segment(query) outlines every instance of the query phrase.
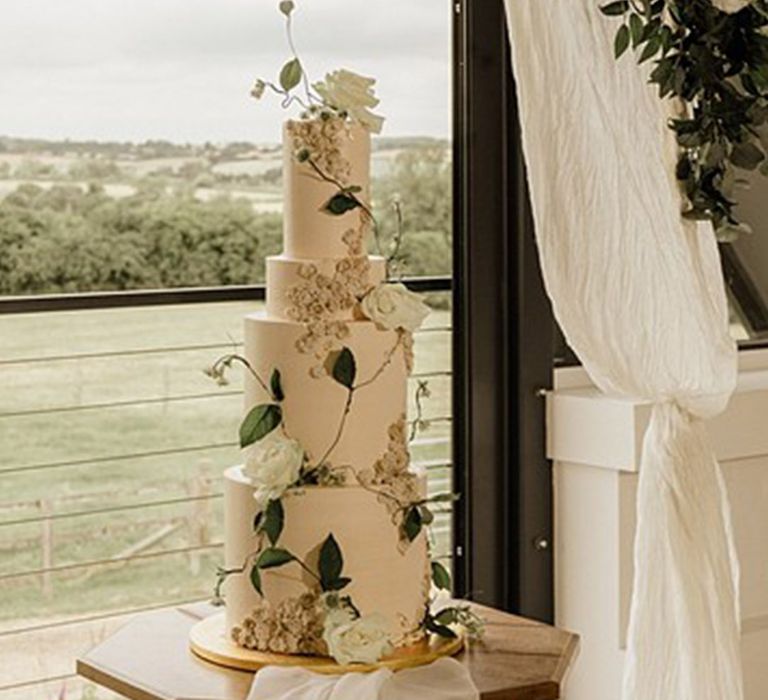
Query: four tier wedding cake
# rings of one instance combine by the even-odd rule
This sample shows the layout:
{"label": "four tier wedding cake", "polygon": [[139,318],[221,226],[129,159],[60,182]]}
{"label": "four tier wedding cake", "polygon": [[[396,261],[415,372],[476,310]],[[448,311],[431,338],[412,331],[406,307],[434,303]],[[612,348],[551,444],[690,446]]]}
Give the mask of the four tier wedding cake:
{"label": "four tier wedding cake", "polygon": [[380,651],[420,639],[429,592],[430,574],[425,534],[405,531],[408,510],[426,498],[425,481],[409,469],[406,421],[407,376],[412,364],[412,333],[428,310],[403,287],[385,282],[385,260],[364,254],[364,243],[372,221],[364,206],[355,206],[342,213],[329,212],[328,203],[339,194],[339,186],[355,187],[355,200],[369,202],[370,135],[361,125],[331,115],[286,123],[284,133],[285,245],[283,254],[267,260],[267,311],[245,319],[245,356],[249,370],[246,401],[255,437],[244,466],[230,469],[225,476],[226,569],[236,569],[253,558],[252,564],[225,581],[228,633],[244,647],[283,653],[306,654],[337,652],[329,619],[347,629],[350,623],[380,644]]}
{"label": "four tier wedding cake", "polygon": [[[267,259],[267,310],[245,318],[245,352],[221,357],[208,372],[220,382],[235,363],[246,368],[246,414],[239,431],[245,453],[244,464],[225,472],[225,565],[219,573],[215,596],[226,603],[226,636],[242,648],[275,654],[330,656],[340,664],[375,663],[399,648],[417,644],[429,634],[455,638],[457,626],[478,627],[468,607],[445,605],[440,610],[430,609],[430,589],[449,589],[451,580],[444,566],[430,560],[426,529],[431,521],[430,502],[452,500],[452,494],[427,495],[426,478],[411,468],[408,444],[413,435],[406,418],[408,377],[413,367],[413,334],[427,317],[428,307],[402,284],[389,279],[392,258],[368,255],[367,246],[372,236],[381,245],[371,203],[370,180],[371,133],[379,133],[383,119],[370,111],[379,103],[373,93],[374,81],[344,70],[331,73],[321,82],[310,83],[296,55],[284,65],[278,85],[258,80],[252,94],[259,99],[268,89],[282,96],[284,106],[302,104],[302,116],[283,125],[284,247],[281,255]],[[289,44],[293,0],[283,0],[279,7],[288,20]]]}

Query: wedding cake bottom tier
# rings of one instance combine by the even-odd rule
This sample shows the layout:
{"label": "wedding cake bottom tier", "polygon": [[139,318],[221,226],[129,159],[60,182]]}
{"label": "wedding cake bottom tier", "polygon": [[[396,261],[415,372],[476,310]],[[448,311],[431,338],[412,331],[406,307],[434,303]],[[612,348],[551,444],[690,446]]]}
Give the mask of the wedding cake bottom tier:
{"label": "wedding cake bottom tier", "polygon": [[[283,495],[284,527],[276,546],[291,553],[298,561],[260,571],[261,595],[251,581],[251,570],[265,544],[253,531],[259,507],[254,497],[254,489],[238,466],[225,472],[225,563],[228,570],[243,570],[229,577],[224,586],[227,637],[247,648],[285,654],[307,654],[324,655],[328,651],[323,640],[323,610],[320,587],[317,578],[321,545],[332,534],[343,557],[342,577],[351,579],[338,596],[348,596],[361,616],[376,614],[385,620],[394,647],[415,643],[424,636],[421,627],[429,597],[430,573],[426,538],[423,532],[412,542],[403,541],[397,518],[380,496],[362,486],[308,487],[292,490]],[[426,488],[425,479],[420,479],[422,494]]]}

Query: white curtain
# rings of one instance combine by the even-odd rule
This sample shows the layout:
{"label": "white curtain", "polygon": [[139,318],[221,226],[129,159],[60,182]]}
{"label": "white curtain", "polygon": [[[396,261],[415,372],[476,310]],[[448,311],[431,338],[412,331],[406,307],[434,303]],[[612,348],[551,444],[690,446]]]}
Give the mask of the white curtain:
{"label": "white curtain", "polygon": [[739,648],[738,570],[733,548],[728,506],[719,467],[707,440],[703,421],[724,409],[735,386],[738,354],[729,334],[727,304],[712,226],[684,222],[674,173],[675,143],[666,121],[669,116],[654,87],[647,85],[647,72],[628,55],[617,63],[612,55],[616,22],[599,13],[600,0],[506,0],[529,180],[542,270],[555,313],[569,342],[598,387],[605,392],[650,401],[654,406],[640,466],[634,585],[624,683],[623,700],[739,700],[743,697]]}

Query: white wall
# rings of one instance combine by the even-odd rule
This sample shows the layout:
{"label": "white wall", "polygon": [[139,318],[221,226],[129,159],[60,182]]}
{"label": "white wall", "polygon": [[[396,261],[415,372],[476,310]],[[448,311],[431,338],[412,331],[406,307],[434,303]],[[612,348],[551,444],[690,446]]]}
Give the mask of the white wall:
{"label": "white wall", "polygon": [[[641,442],[649,414],[649,406],[602,397],[589,384],[582,370],[561,370],[556,377],[556,390],[548,399],[548,449],[554,464],[555,508],[555,579],[557,624],[582,635],[581,653],[566,685],[565,700],[619,700],[632,576],[632,556],[635,516],[634,500]],[[726,413],[711,424],[711,438],[722,464],[732,505],[736,540],[742,564],[742,610],[746,700],[768,699],[768,352],[756,351],[742,355],[739,389]]]}

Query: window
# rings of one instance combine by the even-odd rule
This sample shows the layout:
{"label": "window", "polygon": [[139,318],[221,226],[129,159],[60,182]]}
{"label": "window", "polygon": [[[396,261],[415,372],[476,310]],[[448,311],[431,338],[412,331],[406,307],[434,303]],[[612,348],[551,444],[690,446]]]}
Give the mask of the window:
{"label": "window", "polygon": [[732,311],[731,316],[733,336],[748,346],[756,346],[768,339],[768,214],[764,204],[768,188],[768,179],[761,175],[749,173],[745,177],[750,186],[739,188],[737,195],[739,203],[737,214],[753,229],[753,234],[744,236],[730,244],[722,244],[721,249]]}
{"label": "window", "polygon": [[[247,92],[260,71],[276,75],[286,55],[277,2],[90,2],[74,0],[61,6],[33,0],[7,12],[0,30],[0,86],[5,102],[0,144],[0,496],[0,695],[15,699],[45,696],[89,697],[97,691],[72,678],[72,658],[95,643],[137,610],[208,598],[221,544],[221,471],[239,458],[234,440],[242,402],[239,384],[217,389],[200,370],[241,340],[241,317],[263,301],[263,256],[279,251],[281,206],[279,141],[282,112],[271,103],[252,103]],[[374,193],[384,226],[391,230],[388,200],[399,193],[406,218],[407,283],[428,295],[435,311],[417,340],[412,395],[420,382],[429,381],[432,395],[423,401],[424,425],[413,448],[414,460],[427,467],[432,490],[444,490],[452,483],[451,336],[451,3],[441,1],[375,0],[354,7],[356,32],[348,32],[349,2],[297,3],[296,37],[306,63],[322,71],[340,64],[377,77],[388,126],[374,145]],[[448,511],[435,528],[439,555],[449,560],[453,543]]]}
{"label": "window", "polygon": [[[9,11],[0,30],[0,83],[5,105],[0,141],[0,295],[257,284],[264,281],[264,256],[279,252],[281,244],[281,123],[286,116],[277,99],[251,100],[247,95],[256,76],[275,80],[289,52],[276,2],[134,2],[129,5],[112,0],[93,5],[82,0],[59,7],[35,0]],[[389,203],[396,193],[402,198],[408,235],[402,252],[411,260],[407,275],[451,273],[450,139],[450,6],[442,0],[417,3],[375,1],[355,10],[355,32],[348,31],[349,2],[300,3],[294,19],[296,41],[307,68],[319,80],[326,71],[342,65],[377,77],[382,111],[388,118],[383,136],[374,141],[375,201],[385,232],[393,229]]]}

